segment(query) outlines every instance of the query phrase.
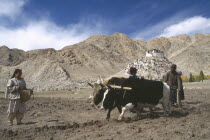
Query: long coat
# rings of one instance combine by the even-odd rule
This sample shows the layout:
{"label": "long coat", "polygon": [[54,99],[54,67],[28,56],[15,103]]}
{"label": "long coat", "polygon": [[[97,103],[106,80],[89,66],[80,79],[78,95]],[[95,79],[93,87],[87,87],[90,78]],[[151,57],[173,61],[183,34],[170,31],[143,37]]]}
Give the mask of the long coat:
{"label": "long coat", "polygon": [[177,72],[171,73],[173,72],[169,72],[166,74],[165,81],[168,85],[169,85],[171,89],[178,89],[180,91],[182,88],[183,87],[182,84],[181,78]]}
{"label": "long coat", "polygon": [[5,94],[5,98],[11,99],[10,100],[8,110],[7,112],[10,113],[14,113],[18,112],[25,113],[26,111],[26,107],[25,103],[21,101],[20,96],[20,91],[15,87],[20,86],[21,89],[26,89],[26,83],[24,79],[23,78],[19,79],[13,78],[8,81]]}

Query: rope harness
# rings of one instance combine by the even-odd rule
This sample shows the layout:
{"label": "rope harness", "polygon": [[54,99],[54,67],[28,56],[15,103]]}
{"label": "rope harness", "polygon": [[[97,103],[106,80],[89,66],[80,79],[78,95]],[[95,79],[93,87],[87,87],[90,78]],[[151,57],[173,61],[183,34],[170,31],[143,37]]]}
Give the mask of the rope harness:
{"label": "rope harness", "polygon": [[124,90],[123,98],[124,100],[125,95],[127,90]]}

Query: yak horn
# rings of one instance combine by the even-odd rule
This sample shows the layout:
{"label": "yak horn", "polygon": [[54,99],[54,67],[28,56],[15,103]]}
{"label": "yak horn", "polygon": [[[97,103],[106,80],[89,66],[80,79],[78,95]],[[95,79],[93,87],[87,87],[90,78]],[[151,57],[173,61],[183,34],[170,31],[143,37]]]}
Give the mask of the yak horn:
{"label": "yak horn", "polygon": [[93,88],[95,87],[90,83],[88,82],[87,84]]}

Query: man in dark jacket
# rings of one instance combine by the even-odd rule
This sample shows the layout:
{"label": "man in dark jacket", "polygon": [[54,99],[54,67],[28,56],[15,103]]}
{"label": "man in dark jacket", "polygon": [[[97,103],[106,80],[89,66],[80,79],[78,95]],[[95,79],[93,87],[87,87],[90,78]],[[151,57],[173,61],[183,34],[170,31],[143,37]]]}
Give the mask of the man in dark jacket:
{"label": "man in dark jacket", "polygon": [[[179,91],[180,100],[184,100],[185,99],[184,92],[182,78],[181,80],[181,91]],[[182,75],[182,72],[181,71],[177,71],[177,72],[181,78]]]}
{"label": "man in dark jacket", "polygon": [[130,67],[129,73],[130,75],[127,81],[126,79],[124,83],[123,81],[122,87],[127,87],[125,86],[129,87],[136,88],[139,86],[136,84],[139,79],[140,78],[136,75],[137,73],[137,69],[134,67]]}
{"label": "man in dark jacket", "polygon": [[176,70],[177,66],[174,64],[170,67],[170,71],[166,74],[165,81],[170,87],[170,100],[171,104],[173,104],[177,103],[177,89],[179,93],[180,90],[181,92],[182,86],[181,78],[180,76],[177,72]]}
{"label": "man in dark jacket", "polygon": [[130,75],[129,79],[137,79],[138,77],[137,75],[136,77],[137,71],[138,70],[134,67],[131,67],[129,71]]}

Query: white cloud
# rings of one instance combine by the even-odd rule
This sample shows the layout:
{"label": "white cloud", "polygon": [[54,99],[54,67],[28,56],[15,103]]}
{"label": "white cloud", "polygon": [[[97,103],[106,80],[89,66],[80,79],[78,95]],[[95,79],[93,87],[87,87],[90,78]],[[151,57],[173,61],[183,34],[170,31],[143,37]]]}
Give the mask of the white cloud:
{"label": "white cloud", "polygon": [[[16,48],[26,50],[38,49],[47,48],[51,48],[60,49],[68,45],[74,44],[84,40],[92,35],[97,34],[105,34],[108,32],[104,28],[104,24],[102,20],[96,18],[90,19],[86,18],[80,20],[80,22],[73,24],[71,24],[65,27],[59,26],[45,16],[44,19],[37,20],[33,19],[33,16],[27,17],[24,12],[23,7],[28,0],[0,0],[0,46],[5,45],[11,48]],[[20,21],[25,25],[12,27],[7,25],[11,20],[13,24]],[[7,18],[7,20],[4,19]]]}
{"label": "white cloud", "polygon": [[176,24],[171,25],[165,28],[161,34],[159,36],[163,37],[167,37],[174,36],[182,34],[186,34],[190,35],[196,33],[210,33],[210,18],[207,18],[199,16],[194,16],[196,17],[193,17],[186,19],[185,20],[180,22]]}
{"label": "white cloud", "polygon": [[134,39],[142,39],[149,40],[156,37],[169,37],[178,35],[183,34],[191,35],[197,33],[210,33],[210,18],[203,17],[201,16],[197,16],[185,18],[181,17],[180,13],[176,15],[171,17],[152,26],[146,28],[142,31],[135,33],[132,35]]}
{"label": "white cloud", "polygon": [[99,22],[95,22],[94,24],[86,23],[79,23],[70,25],[67,27],[61,27],[48,20],[42,21],[44,20],[40,21],[32,22],[32,21],[25,26],[20,27],[13,29],[15,28],[0,27],[0,46],[5,45],[12,48],[17,48],[25,50],[39,49],[44,48],[51,48],[60,49],[64,47],[65,46],[77,43],[84,40],[92,35],[97,34],[102,34],[107,32],[103,29],[103,25]]}
{"label": "white cloud", "polygon": [[164,29],[169,26],[175,23],[177,23],[183,20],[185,18],[182,16],[186,15],[182,13],[186,13],[184,12],[181,13],[178,13],[172,16],[171,17],[159,22],[159,23],[154,24],[144,28],[143,30],[139,31],[136,32],[131,35],[134,39],[140,39],[149,40],[156,37],[161,34]]}
{"label": "white cloud", "polygon": [[[39,49],[44,48],[51,48],[60,49],[65,46],[77,43],[84,40],[92,35],[97,34],[106,34],[109,32],[106,27],[107,24],[102,20],[96,17],[92,18],[87,18],[84,20],[80,20],[80,22],[63,27],[55,24],[54,22],[46,18],[40,20],[36,19],[37,20],[33,19],[33,16],[27,17],[24,12],[23,7],[28,0],[0,0],[0,46],[5,45],[11,48],[17,48],[25,50]],[[187,18],[183,16],[183,12],[181,12],[161,22],[151,26],[146,27],[144,30],[131,34],[132,38],[137,39],[149,39],[162,36],[167,37],[173,36],[181,34],[186,34],[190,35],[196,33],[210,33],[210,18],[206,18],[201,16],[190,17]],[[21,26],[10,27],[6,24],[10,22],[15,23],[20,21],[25,24]],[[7,20],[4,20],[6,16]]]}
{"label": "white cloud", "polygon": [[0,0],[0,16],[2,16],[12,18],[21,13],[22,12],[22,8],[26,2],[26,0]]}

